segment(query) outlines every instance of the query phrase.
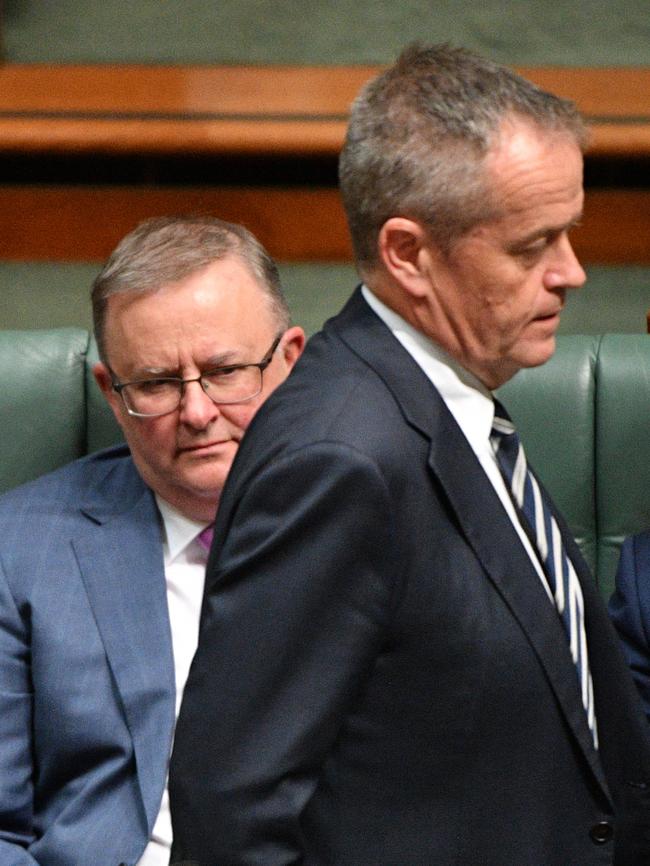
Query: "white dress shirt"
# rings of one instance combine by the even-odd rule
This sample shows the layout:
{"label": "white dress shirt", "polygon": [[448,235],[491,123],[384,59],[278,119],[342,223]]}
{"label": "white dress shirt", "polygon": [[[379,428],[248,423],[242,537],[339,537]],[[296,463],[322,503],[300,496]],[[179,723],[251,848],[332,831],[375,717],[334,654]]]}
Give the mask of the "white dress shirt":
{"label": "white dress shirt", "polygon": [[[167,599],[171,630],[176,692],[175,713],[177,720],[184,689],[192,659],[197,648],[200,613],[208,552],[195,540],[206,525],[186,518],[161,498],[156,497],[163,524],[163,552]],[[137,866],[168,866],[172,840],[172,830],[168,791],[166,784],[157,818],[154,825],[151,838]]]}
{"label": "white dress shirt", "polygon": [[382,320],[434,385],[453,416],[480,463],[506,511],[539,577],[550,600],[554,601],[539,559],[519,519],[497,462],[495,453],[490,442],[490,436],[494,414],[493,395],[474,375],[464,368],[445,351],[380,301],[367,287],[363,285],[362,294],[371,308]]}

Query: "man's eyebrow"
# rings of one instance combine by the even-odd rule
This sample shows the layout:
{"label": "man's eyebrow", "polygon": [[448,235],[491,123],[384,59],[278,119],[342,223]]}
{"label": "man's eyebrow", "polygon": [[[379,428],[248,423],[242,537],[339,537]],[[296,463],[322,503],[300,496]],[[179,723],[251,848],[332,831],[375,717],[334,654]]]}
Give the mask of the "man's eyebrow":
{"label": "man's eyebrow", "polygon": [[201,365],[205,369],[213,369],[218,367],[235,365],[247,363],[244,359],[241,358],[241,352],[237,352],[236,350],[229,350],[210,357]]}
{"label": "man's eyebrow", "polygon": [[[217,367],[246,363],[246,361],[240,359],[239,354],[236,350],[226,350],[224,352],[211,356],[201,363],[200,369],[213,369]],[[134,371],[133,378],[145,378],[149,377],[164,378],[181,378],[181,374],[178,367],[152,367],[143,367]]]}
{"label": "man's eyebrow", "polygon": [[[242,358],[239,350],[231,349],[209,357],[200,365],[200,369],[205,370],[210,370],[223,367],[240,365],[253,362]],[[152,367],[144,367],[134,370],[130,377],[130,381],[138,381],[142,379],[159,378],[183,378],[178,367]]]}
{"label": "man's eyebrow", "polygon": [[131,379],[136,380],[151,378],[173,378],[178,377],[178,370],[176,369],[160,367],[146,367],[136,369],[132,372]]}

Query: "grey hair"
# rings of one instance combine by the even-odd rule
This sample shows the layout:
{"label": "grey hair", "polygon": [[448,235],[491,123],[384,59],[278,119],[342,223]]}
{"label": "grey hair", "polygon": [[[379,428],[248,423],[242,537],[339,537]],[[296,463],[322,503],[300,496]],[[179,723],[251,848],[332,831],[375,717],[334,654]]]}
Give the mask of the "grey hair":
{"label": "grey hair", "polygon": [[153,292],[178,282],[218,260],[235,255],[248,268],[268,300],[270,310],[275,319],[279,330],[286,330],[290,323],[289,309],[282,291],[277,265],[252,233],[242,226],[208,216],[170,216],[149,219],[141,223],[121,240],[94,281],[91,296],[92,300],[94,331],[100,357],[106,362],[105,325],[108,298],[117,293],[142,293]]}
{"label": "grey hair", "polygon": [[498,212],[498,203],[492,199],[487,173],[483,169],[484,159],[495,143],[505,120],[521,118],[545,131],[567,134],[583,149],[586,143],[586,128],[574,104],[544,91],[512,71],[466,50],[445,45],[429,46],[416,43],[407,47],[392,66],[366,84],[353,104],[346,139],[339,161],[340,186],[358,266],[362,274],[377,266],[377,238],[382,225],[392,216],[402,216],[422,222],[443,250],[473,226]]}

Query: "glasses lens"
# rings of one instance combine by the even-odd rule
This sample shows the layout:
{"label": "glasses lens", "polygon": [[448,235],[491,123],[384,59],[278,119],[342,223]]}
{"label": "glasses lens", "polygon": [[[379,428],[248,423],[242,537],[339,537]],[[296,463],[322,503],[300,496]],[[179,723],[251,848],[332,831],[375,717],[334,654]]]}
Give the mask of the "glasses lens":
{"label": "glasses lens", "polygon": [[205,392],[215,403],[222,404],[244,402],[251,399],[261,392],[262,386],[262,372],[256,365],[231,368],[225,368],[205,373],[201,380]]}
{"label": "glasses lens", "polygon": [[145,415],[153,415],[164,414],[172,411],[180,404],[181,388],[179,381],[171,379],[156,379],[147,381],[132,383],[124,386],[122,390],[123,399],[128,409],[138,414]]}
{"label": "glasses lens", "polygon": [[[184,382],[178,379],[155,379],[129,383],[121,386],[122,399],[130,413],[141,416],[154,416],[167,414],[177,409],[181,401]],[[246,402],[259,394],[262,389],[263,373],[258,365],[245,365],[239,367],[223,368],[204,373],[200,379],[204,392],[217,404],[224,404]]]}

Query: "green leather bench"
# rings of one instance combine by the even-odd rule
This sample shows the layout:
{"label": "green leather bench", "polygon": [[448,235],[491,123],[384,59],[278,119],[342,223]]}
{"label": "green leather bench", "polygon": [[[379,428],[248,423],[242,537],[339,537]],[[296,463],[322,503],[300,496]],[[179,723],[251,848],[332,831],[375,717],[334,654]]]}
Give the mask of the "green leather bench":
{"label": "green leather bench", "polygon": [[650,526],[650,336],[641,334],[609,334],[602,336],[564,336],[558,338],[558,348],[553,358],[544,367],[522,371],[501,390],[501,395],[521,433],[529,458],[557,502],[595,575],[603,596],[608,597],[612,592],[619,547],[625,536]]}
{"label": "green leather bench", "polygon": [[0,331],[0,412],[2,435],[0,439],[0,491],[8,489],[86,454],[122,440],[121,432],[93,379],[91,369],[97,357],[94,341],[86,330],[75,328],[63,328],[51,330]]}
{"label": "green leather bench", "polygon": [[[501,390],[501,395],[521,433],[529,458],[557,501],[593,570],[604,597],[611,592],[620,542],[624,536],[650,526],[650,335],[604,335],[558,337],[558,349],[551,362],[540,368],[523,371]],[[91,367],[97,357],[93,341],[84,329],[69,328],[44,331],[0,331],[0,416],[3,420],[0,441],[0,490],[7,489],[87,453],[122,440],[120,431],[92,380]]]}

